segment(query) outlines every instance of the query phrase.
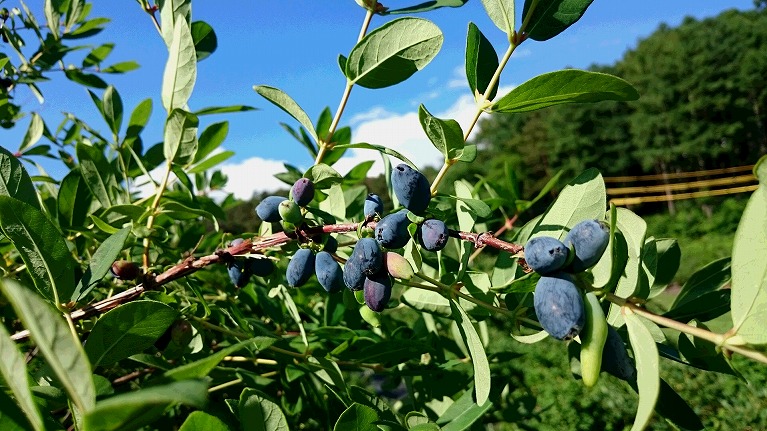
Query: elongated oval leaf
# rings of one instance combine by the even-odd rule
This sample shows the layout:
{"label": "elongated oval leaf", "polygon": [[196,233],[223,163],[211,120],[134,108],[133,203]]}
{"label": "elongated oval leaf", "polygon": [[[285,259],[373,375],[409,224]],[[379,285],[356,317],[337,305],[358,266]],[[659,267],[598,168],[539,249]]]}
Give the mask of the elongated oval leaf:
{"label": "elongated oval leaf", "polygon": [[79,168],[75,168],[66,175],[62,180],[59,187],[58,196],[56,201],[57,205],[59,225],[64,229],[68,227],[75,227],[83,225],[86,218],[93,198],[80,172]]}
{"label": "elongated oval leaf", "polygon": [[61,316],[36,294],[11,280],[5,280],[0,283],[0,289],[5,297],[12,305],[18,317],[29,332],[31,337],[75,405],[80,409],[81,413],[87,413],[95,406],[95,389],[88,360],[78,340],[74,338],[67,324]]}
{"label": "elongated oval leaf", "polygon": [[425,12],[444,7],[452,7],[454,8],[462,6],[468,2],[468,0],[429,0],[412,6],[391,10],[384,11],[381,15],[394,14],[405,14]]}
{"label": "elongated oval leaf", "polygon": [[404,162],[415,169],[417,169],[417,166],[403,155],[396,151],[387,147],[380,145],[365,143],[355,143],[349,144],[338,145],[333,148],[336,150],[340,149],[357,148],[374,150],[379,152],[396,158]]}
{"label": "elongated oval leaf", "polygon": [[340,415],[333,429],[335,431],[372,431],[379,428],[375,425],[379,420],[379,415],[373,408],[357,403],[353,403]]}
{"label": "elongated oval leaf", "polygon": [[215,31],[209,24],[203,21],[196,21],[191,24],[191,33],[195,49],[197,61],[201,61],[211,55],[217,49],[217,37]]}
{"label": "elongated oval leaf", "polygon": [[[617,296],[627,298],[638,293],[642,286],[642,281],[645,275],[642,269],[642,253],[646,236],[647,224],[640,216],[625,208],[616,208],[616,226],[620,233],[620,237],[624,240],[621,244],[626,244],[626,260],[622,270],[619,270],[620,276],[614,291]],[[612,304],[608,315],[608,322],[615,326],[620,326],[622,314],[619,306]]]}
{"label": "elongated oval leaf", "polygon": [[513,34],[515,27],[515,0],[482,0],[483,5],[489,17],[498,28],[509,36]]}
{"label": "elongated oval leaf", "polygon": [[168,112],[178,108],[185,108],[195,84],[197,71],[195,48],[189,25],[185,20],[176,20],[173,32],[173,40],[169,49],[169,57],[165,67],[163,78],[161,95],[163,105]]}
{"label": "elongated oval leaf", "polygon": [[[202,131],[198,140],[198,149],[195,155],[194,160],[195,163],[200,161],[222,144],[229,132],[229,122],[227,121],[220,122],[211,124]],[[199,115],[198,113],[194,115]]]}
{"label": "elongated oval leaf", "polygon": [[20,146],[18,151],[22,153],[26,150],[34,145],[39,141],[43,134],[45,127],[42,117],[36,113],[32,113],[29,126]]}
{"label": "elongated oval leaf", "polygon": [[637,315],[631,312],[624,315],[637,368],[637,385],[639,396],[639,405],[631,431],[644,430],[652,416],[660,390],[659,361],[658,351],[653,336]]}
{"label": "elongated oval leaf", "polygon": [[[26,364],[23,357],[17,347],[15,342],[11,340],[10,336],[3,325],[0,325],[0,372],[5,384],[10,390],[19,406],[26,416],[30,423],[36,431],[45,429],[42,418],[30,390]],[[16,283],[7,279],[6,283]]]}
{"label": "elongated oval leaf", "polygon": [[260,392],[254,389],[246,388],[241,393],[237,410],[241,425],[243,429],[258,431],[288,431],[289,428],[286,417],[278,405],[268,399]]}
{"label": "elongated oval leaf", "polygon": [[21,201],[5,196],[0,196],[0,227],[5,235],[13,243],[26,265],[27,270],[40,294],[52,302],[66,300],[70,298],[75,287],[74,278],[74,270],[75,264],[64,239],[55,227],[44,214],[33,207]]}
{"label": "elongated oval leaf", "polygon": [[109,237],[102,243],[90,259],[88,267],[78,283],[72,295],[71,300],[76,302],[88,294],[93,287],[105,276],[123,248],[126,240],[131,231],[131,227],[125,227]]}
{"label": "elongated oval leaf", "polygon": [[198,147],[197,132],[199,121],[196,115],[192,114],[181,109],[175,109],[169,114],[165,125],[163,153],[166,159],[175,163],[181,164],[185,164],[193,159]]}
{"label": "elongated oval leaf", "polygon": [[523,21],[528,21],[528,26],[522,29],[531,39],[539,41],[547,40],[557,35],[580,19],[593,0],[550,0],[538,1],[535,9],[531,11],[530,8],[535,0],[525,0],[523,11]]}
{"label": "elongated oval leaf", "polygon": [[102,103],[103,109],[102,113],[106,122],[115,136],[119,134],[122,123],[123,115],[123,106],[121,97],[115,88],[110,85],[104,92]]}
{"label": "elongated oval leaf", "polygon": [[373,31],[363,38],[352,50],[346,62],[344,72],[350,82],[368,88],[382,88],[394,85],[405,80],[424,67],[434,58],[441,48],[444,38],[439,28],[428,20],[410,17],[397,19],[386,24]]}
{"label": "elongated oval leaf", "polygon": [[34,186],[30,177],[23,166],[15,156],[2,146],[0,146],[0,195],[7,196],[18,199],[39,210],[40,206]]}
{"label": "elongated oval leaf", "polygon": [[214,354],[204,358],[178,367],[170,370],[165,373],[165,377],[178,381],[205,377],[227,356],[248,346],[252,346],[255,350],[261,350],[265,349],[278,340],[276,338],[260,337],[256,337],[238,343],[220,350]]}
{"label": "elongated oval leaf", "polygon": [[445,120],[440,119],[431,115],[424,105],[420,105],[418,114],[421,125],[430,140],[433,144],[444,156],[446,161],[459,158],[464,146],[463,132],[457,121],[451,119]]}
{"label": "elongated oval leaf", "polygon": [[[732,257],[732,290],[731,305],[733,325],[738,334],[750,343],[759,344],[767,344],[767,333],[764,329],[767,324],[767,227],[767,188],[763,183],[752,195],[744,211],[735,236]],[[766,180],[760,177],[760,183]]]}
{"label": "elongated oval leaf", "polygon": [[576,103],[588,103],[608,100],[621,101],[630,101],[639,99],[639,94],[632,85],[620,78],[607,74],[573,69],[569,69],[542,74],[527,81],[514,89],[493,104],[490,108],[492,112],[507,113],[515,113],[532,111],[559,104]]}
{"label": "elongated oval leaf", "polygon": [[158,3],[160,6],[160,19],[162,32],[162,36],[165,42],[167,47],[171,47],[174,36],[174,29],[178,22],[182,21],[187,23],[191,22],[191,0],[164,0]]}
{"label": "elongated oval leaf", "polygon": [[319,142],[318,136],[311,120],[304,110],[288,94],[277,88],[261,85],[253,87],[256,92],[267,100],[287,113],[301,124],[312,137],[315,142]]}
{"label": "elongated oval leaf", "polygon": [[101,365],[109,365],[135,354],[142,352],[153,344],[178,317],[178,313],[171,307],[160,302],[147,300],[142,300],[124,304],[107,312],[94,325],[85,345],[85,351],[93,367]]}
{"label": "elongated oval leaf", "polygon": [[99,402],[94,409],[86,414],[83,421],[83,429],[90,431],[98,431],[135,430],[150,423],[162,414],[167,407],[174,404],[183,404],[198,408],[203,408],[207,400],[208,390],[208,384],[200,380],[185,380],[125,393],[111,397]]}
{"label": "elongated oval leaf", "polygon": [[476,404],[482,405],[488,400],[491,388],[490,369],[488,360],[481,340],[468,315],[459,304],[451,300],[450,305],[453,312],[452,317],[457,324],[465,344],[469,350],[474,368],[474,378],[476,397]]}
{"label": "elongated oval leaf", "polygon": [[470,22],[467,37],[465,65],[465,70],[469,86],[476,100],[479,95],[486,94],[486,100],[492,100],[497,94],[497,84],[488,92],[488,86],[493,76],[499,65],[498,55],[490,42],[479,29],[475,24]]}
{"label": "elongated oval leaf", "polygon": [[100,148],[81,142],[76,145],[76,153],[80,167],[80,172],[84,180],[86,185],[105,209],[111,207],[113,203],[110,191],[110,185],[114,182],[111,167]]}

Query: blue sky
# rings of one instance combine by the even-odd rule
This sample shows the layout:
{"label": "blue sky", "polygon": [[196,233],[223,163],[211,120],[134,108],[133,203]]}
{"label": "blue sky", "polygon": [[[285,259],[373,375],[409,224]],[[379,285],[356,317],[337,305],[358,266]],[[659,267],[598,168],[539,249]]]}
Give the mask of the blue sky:
{"label": "blue sky", "polygon": [[[218,34],[218,51],[198,65],[198,79],[189,104],[192,110],[214,105],[245,104],[258,107],[260,111],[203,117],[201,126],[228,119],[231,131],[223,146],[237,154],[222,168],[230,178],[230,191],[245,199],[255,190],[272,189],[280,184],[270,176],[281,169],[283,161],[306,169],[313,162],[306,151],[280,128],[279,122],[292,122],[287,115],[255,94],[251,87],[256,84],[274,85],[290,94],[315,119],[324,107],[336,108],[345,83],[337,64],[337,54],[347,54],[354,45],[365,12],[352,0],[308,1],[229,0],[224,2],[198,1],[193,4],[193,19],[208,21]],[[506,48],[505,36],[488,20],[480,0],[471,0],[463,8],[447,8],[420,15],[435,22],[446,36],[442,51],[431,64],[400,85],[378,90],[354,88],[341,124],[353,126],[355,140],[392,146],[422,165],[439,163],[439,153],[428,143],[417,121],[416,110],[421,102],[435,115],[454,118],[465,124],[474,108],[462,73],[467,22],[475,22],[501,54]],[[580,21],[560,35],[547,42],[526,41],[517,50],[501,78],[502,87],[510,88],[536,75],[566,67],[585,68],[594,63],[611,64],[663,23],[676,26],[686,16],[709,17],[731,8],[752,9],[752,0],[650,0],[640,1],[596,0]],[[110,75],[103,77],[120,91],[127,114],[144,98],[155,98],[155,108],[143,141],[148,146],[161,140],[164,117],[159,97],[167,51],[149,18],[134,1],[114,2],[95,1],[91,16],[105,16],[112,20],[105,31],[88,42],[95,45],[112,41],[117,44],[107,63],[136,59],[142,68],[124,75]],[[73,112],[98,129],[106,129],[84,89],[53,73],[53,81],[40,85],[47,100],[40,106],[31,94],[20,91],[15,96],[25,109],[40,112],[51,129],[59,125],[62,111]],[[362,160],[379,158],[376,153],[353,152],[337,165],[341,173]],[[3,145],[15,150],[29,120],[23,120],[16,130],[3,132]],[[60,166],[47,162],[43,165],[55,178],[65,171]],[[408,6],[421,0],[383,2],[393,8]],[[42,22],[42,1],[31,1],[30,6]],[[373,28],[395,17],[374,17]],[[71,62],[80,63],[75,55]]]}

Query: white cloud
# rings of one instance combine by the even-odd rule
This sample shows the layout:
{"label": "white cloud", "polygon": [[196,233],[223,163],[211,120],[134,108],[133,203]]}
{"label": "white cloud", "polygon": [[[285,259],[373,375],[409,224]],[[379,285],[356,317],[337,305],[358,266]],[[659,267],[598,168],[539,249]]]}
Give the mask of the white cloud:
{"label": "white cloud", "polygon": [[447,87],[452,89],[457,88],[468,88],[467,80],[465,70],[465,66],[461,65],[455,67],[452,72],[452,76],[451,80],[447,82]]}
{"label": "white cloud", "polygon": [[273,191],[278,189],[288,187],[273,175],[285,171],[283,161],[256,157],[251,157],[238,163],[224,164],[220,169],[228,178],[227,184],[225,188],[226,192],[233,193],[236,198],[246,200],[251,198],[255,192]]}

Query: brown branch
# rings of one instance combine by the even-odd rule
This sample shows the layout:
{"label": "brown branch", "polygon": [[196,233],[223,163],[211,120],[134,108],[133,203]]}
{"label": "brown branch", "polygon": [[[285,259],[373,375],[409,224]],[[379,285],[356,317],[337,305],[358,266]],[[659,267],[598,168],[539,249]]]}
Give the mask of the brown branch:
{"label": "brown branch", "polygon": [[[280,232],[268,236],[245,240],[238,245],[219,250],[212,254],[196,258],[190,256],[156,276],[146,275],[143,282],[134,287],[119,293],[111,297],[86,306],[70,313],[71,321],[76,321],[104,313],[124,303],[136,300],[145,290],[152,290],[167,283],[184,277],[210,265],[229,262],[233,256],[262,251],[274,247],[278,247],[293,241],[308,242],[317,236],[330,233],[345,233],[354,232],[361,226],[358,222],[310,227],[304,225],[294,232]],[[509,243],[495,238],[492,233],[487,232],[478,234],[451,230],[450,235],[457,238],[474,243],[476,247],[489,246],[512,253],[516,253],[522,250],[521,246]],[[29,338],[29,330],[24,330],[13,334],[11,338],[16,341],[21,341]],[[375,228],[375,222],[364,223],[364,227]]]}

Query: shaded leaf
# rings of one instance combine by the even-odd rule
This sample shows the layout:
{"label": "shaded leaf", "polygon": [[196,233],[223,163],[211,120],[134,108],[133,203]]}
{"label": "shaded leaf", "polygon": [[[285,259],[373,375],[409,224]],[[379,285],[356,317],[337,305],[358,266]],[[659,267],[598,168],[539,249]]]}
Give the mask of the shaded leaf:
{"label": "shaded leaf", "polygon": [[258,431],[288,431],[289,429],[286,417],[278,405],[268,399],[260,392],[254,389],[246,388],[241,393],[237,410],[241,425],[243,429]]}
{"label": "shaded leaf", "polygon": [[[3,325],[0,325],[0,374],[5,384],[12,394],[21,410],[26,415],[27,419],[36,431],[45,429],[42,418],[30,390],[27,370],[24,358],[14,342]],[[0,429],[7,429],[1,427],[4,423],[0,421]],[[4,411],[7,405],[0,407]],[[10,405],[15,404],[8,399]],[[1,395],[5,395],[4,391]]]}
{"label": "shaded leaf", "polygon": [[[542,41],[547,40],[557,35],[579,20],[593,0],[553,0],[545,1],[525,0],[523,11],[523,21],[528,21],[528,25],[523,30],[532,40]],[[531,11],[530,8],[533,3],[537,3],[536,8]]]}
{"label": "shaded leaf", "polygon": [[41,210],[34,185],[25,168],[15,156],[0,145],[0,195],[7,196],[17,199],[39,210]]}
{"label": "shaded leaf", "polygon": [[461,306],[454,301],[450,301],[450,305],[453,312],[452,317],[457,324],[462,336],[464,342],[469,350],[474,369],[474,380],[476,395],[476,403],[481,406],[487,402],[490,392],[491,384],[489,363],[481,340],[468,316]]}
{"label": "shaded leaf", "polygon": [[637,388],[639,395],[639,405],[631,431],[644,430],[652,416],[660,390],[659,361],[658,351],[653,336],[637,315],[632,312],[627,312],[624,317],[628,330],[637,370]]}
{"label": "shaded leaf", "polygon": [[217,37],[212,27],[207,23],[203,21],[196,21],[191,23],[191,34],[195,49],[197,61],[202,61],[213,53],[217,47]]}
{"label": "shaded leaf", "polygon": [[[496,96],[498,87],[497,83],[489,92],[487,92],[489,84],[499,65],[498,55],[491,43],[484,35],[475,24],[470,22],[468,29],[466,48],[465,65],[465,70],[469,86],[476,100],[477,95],[485,95],[485,100],[491,100]],[[487,9],[489,0],[482,0]],[[502,3],[502,0],[493,0],[494,3]]]}
{"label": "shaded leaf", "polygon": [[131,231],[131,227],[125,227],[106,239],[102,243],[96,251],[91,257],[88,267],[77,284],[70,300],[76,302],[87,295],[108,272],[112,264],[119,256]]}

